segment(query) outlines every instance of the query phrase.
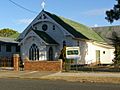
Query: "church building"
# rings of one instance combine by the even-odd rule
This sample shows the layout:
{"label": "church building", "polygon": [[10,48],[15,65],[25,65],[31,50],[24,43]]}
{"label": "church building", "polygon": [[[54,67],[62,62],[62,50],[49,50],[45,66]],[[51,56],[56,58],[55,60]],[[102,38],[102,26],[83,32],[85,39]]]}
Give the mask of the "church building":
{"label": "church building", "polygon": [[97,33],[91,28],[79,23],[63,17],[61,17],[51,13],[44,10],[43,9],[40,13],[29,25],[21,34],[18,39],[19,40],[19,44],[21,48],[21,52],[20,52],[22,60],[27,57],[30,59],[28,60],[37,61],[47,60],[52,61],[59,60],[60,55],[62,50],[64,46],[71,47],[76,47],[76,46],[80,48],[80,57],[78,61],[79,64],[89,64],[93,63],[100,64],[111,64],[114,57],[113,51],[114,53],[114,47],[106,43],[106,41]]}

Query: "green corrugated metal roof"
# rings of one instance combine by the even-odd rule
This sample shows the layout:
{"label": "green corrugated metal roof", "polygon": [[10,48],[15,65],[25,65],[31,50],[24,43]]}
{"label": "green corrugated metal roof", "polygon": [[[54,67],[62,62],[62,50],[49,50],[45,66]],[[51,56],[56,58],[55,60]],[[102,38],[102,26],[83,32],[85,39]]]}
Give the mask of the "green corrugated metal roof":
{"label": "green corrugated metal roof", "polygon": [[45,13],[53,19],[64,28],[76,38],[86,39],[90,40],[94,40],[100,42],[104,42],[104,40],[95,32],[91,29],[84,25],[71,20],[61,17],[58,16],[54,14],[52,14],[46,11],[44,11]]}
{"label": "green corrugated metal roof", "polygon": [[51,44],[58,44],[55,40],[46,33],[42,31],[34,30],[34,32],[42,38],[46,43]]}

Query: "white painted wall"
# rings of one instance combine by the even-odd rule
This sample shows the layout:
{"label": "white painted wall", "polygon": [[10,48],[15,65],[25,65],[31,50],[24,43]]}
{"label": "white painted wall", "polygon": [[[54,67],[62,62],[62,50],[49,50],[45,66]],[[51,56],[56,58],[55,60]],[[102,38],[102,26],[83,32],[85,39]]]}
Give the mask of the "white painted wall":
{"label": "white painted wall", "polygon": [[[95,63],[96,61],[96,50],[100,50],[100,60],[101,64],[109,64],[113,63],[112,60],[114,57],[114,53],[113,55],[114,49],[109,47],[109,49],[106,45],[106,47],[102,45],[98,45],[94,44],[91,42],[87,42],[88,46],[88,54],[87,54],[85,59],[86,63],[86,64]],[[103,53],[105,50],[105,54]]]}
{"label": "white painted wall", "polygon": [[[85,64],[85,59],[87,54],[88,48],[88,46],[86,42],[82,40],[79,40],[80,53],[80,57],[78,62],[80,63],[78,64]],[[78,41],[76,41],[76,47],[78,45]]]}

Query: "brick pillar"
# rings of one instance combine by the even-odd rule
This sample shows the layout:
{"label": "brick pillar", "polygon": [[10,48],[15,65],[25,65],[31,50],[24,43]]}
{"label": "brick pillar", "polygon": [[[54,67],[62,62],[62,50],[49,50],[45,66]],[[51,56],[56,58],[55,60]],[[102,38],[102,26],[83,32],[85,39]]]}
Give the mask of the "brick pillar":
{"label": "brick pillar", "polygon": [[19,71],[19,54],[14,54],[13,57],[14,70],[15,71]]}
{"label": "brick pillar", "polygon": [[27,70],[28,66],[30,68],[28,65],[29,59],[30,58],[26,57],[24,59],[24,70]]}

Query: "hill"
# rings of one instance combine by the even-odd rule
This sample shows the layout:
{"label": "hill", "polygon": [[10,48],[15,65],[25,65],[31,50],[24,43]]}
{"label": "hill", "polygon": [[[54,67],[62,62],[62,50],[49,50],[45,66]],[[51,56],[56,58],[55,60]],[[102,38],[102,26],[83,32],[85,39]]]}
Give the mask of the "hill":
{"label": "hill", "polygon": [[4,37],[17,38],[18,37],[20,33],[12,29],[6,28],[2,29],[0,31],[0,37]]}

